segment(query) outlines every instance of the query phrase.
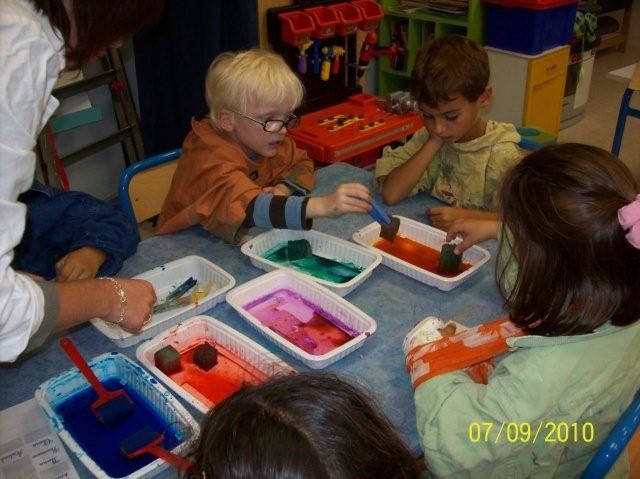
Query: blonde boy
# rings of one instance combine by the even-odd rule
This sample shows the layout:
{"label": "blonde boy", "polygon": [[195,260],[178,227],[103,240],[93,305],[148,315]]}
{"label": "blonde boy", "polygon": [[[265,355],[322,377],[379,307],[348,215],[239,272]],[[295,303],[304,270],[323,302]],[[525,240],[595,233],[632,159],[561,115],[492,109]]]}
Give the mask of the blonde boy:
{"label": "blonde boy", "polygon": [[425,124],[406,144],[396,149],[386,148],[376,164],[375,179],[386,203],[394,204],[411,195],[424,191],[452,206],[431,208],[426,211],[434,226],[447,230],[457,218],[497,219],[497,194],[500,181],[506,171],[520,160],[521,155],[517,145],[521,139],[513,125],[484,120],[480,116],[481,109],[490,105],[492,92],[489,82],[489,64],[486,52],[472,40],[459,36],[448,36],[430,42],[418,53],[410,82],[410,91],[416,100]]}
{"label": "blonde boy", "polygon": [[157,224],[156,233],[171,233],[199,223],[211,233],[231,243],[238,243],[245,229],[251,227],[306,229],[311,228],[311,217],[336,216],[349,212],[366,213],[370,207],[370,195],[365,186],[357,184],[342,185],[328,196],[311,198],[306,196],[314,186],[313,164],[304,151],[297,149],[293,140],[285,134],[300,121],[292,112],[301,104],[304,92],[301,82],[280,56],[265,50],[254,49],[235,53],[222,53],[211,63],[206,79],[206,99],[210,111],[206,120],[192,120],[192,130],[184,141],[181,156]]}

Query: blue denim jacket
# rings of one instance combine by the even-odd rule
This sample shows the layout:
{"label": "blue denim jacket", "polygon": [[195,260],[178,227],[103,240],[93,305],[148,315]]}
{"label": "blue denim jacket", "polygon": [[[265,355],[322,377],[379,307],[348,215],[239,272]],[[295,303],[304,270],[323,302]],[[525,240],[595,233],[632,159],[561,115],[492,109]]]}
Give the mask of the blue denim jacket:
{"label": "blue denim jacket", "polygon": [[31,188],[17,199],[27,206],[26,228],[21,242],[15,250],[13,265],[14,269],[40,275],[47,279],[55,278],[56,274],[55,265],[58,260],[70,252],[85,246],[92,246],[105,252],[106,258],[98,273],[100,275],[112,275],[121,269],[123,260],[135,253],[139,239],[137,228],[117,206],[105,202],[84,193],[72,191],[66,192],[34,182]]}

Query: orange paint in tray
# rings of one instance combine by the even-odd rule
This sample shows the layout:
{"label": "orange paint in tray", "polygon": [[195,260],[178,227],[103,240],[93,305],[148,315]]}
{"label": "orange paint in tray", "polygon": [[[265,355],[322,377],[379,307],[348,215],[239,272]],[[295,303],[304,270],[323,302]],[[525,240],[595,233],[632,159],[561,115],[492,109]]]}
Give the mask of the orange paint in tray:
{"label": "orange paint in tray", "polygon": [[207,371],[203,370],[194,363],[194,349],[204,341],[198,341],[180,353],[181,370],[168,375],[172,380],[209,407],[219,403],[237,391],[245,384],[258,384],[266,380],[267,376],[249,363],[235,355],[219,344],[212,344],[218,352],[216,365]]}
{"label": "orange paint in tray", "polygon": [[401,235],[397,235],[393,242],[380,237],[372,246],[422,269],[444,277],[454,277],[471,268],[471,264],[464,262],[460,263],[458,271],[451,273],[441,273],[438,269],[439,264],[440,252],[430,247],[412,240]]}

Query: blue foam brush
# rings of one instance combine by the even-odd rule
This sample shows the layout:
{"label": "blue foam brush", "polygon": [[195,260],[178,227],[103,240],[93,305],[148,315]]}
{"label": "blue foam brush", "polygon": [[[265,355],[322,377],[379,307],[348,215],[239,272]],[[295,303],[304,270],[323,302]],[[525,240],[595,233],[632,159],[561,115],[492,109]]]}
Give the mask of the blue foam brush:
{"label": "blue foam brush", "polygon": [[92,403],[91,408],[93,412],[99,421],[107,425],[115,423],[130,413],[133,405],[133,402],[123,389],[118,389],[113,391],[109,391],[104,387],[74,344],[69,337],[64,337],[60,339],[60,345],[64,351],[85,377],[94,389],[98,395],[98,399]]}

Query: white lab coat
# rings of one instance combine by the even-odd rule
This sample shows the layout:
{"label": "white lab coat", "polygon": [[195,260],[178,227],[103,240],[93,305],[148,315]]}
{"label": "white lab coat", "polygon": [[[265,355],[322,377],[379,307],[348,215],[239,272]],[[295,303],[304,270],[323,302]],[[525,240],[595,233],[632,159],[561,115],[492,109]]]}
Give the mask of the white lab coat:
{"label": "white lab coat", "polygon": [[44,297],[41,288],[33,281],[24,275],[18,274],[10,267],[13,257],[13,249],[19,244],[25,227],[26,207],[17,201],[18,195],[28,189],[33,182],[36,158],[34,152],[37,136],[60,103],[51,94],[54,85],[65,64],[63,38],[50,24],[46,16],[36,12],[35,7],[27,0],[2,0],[0,7],[0,361],[14,361],[26,347],[30,339],[41,325],[44,314]]}

